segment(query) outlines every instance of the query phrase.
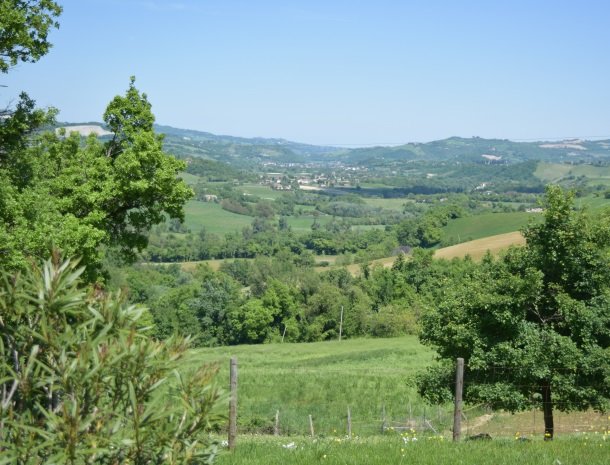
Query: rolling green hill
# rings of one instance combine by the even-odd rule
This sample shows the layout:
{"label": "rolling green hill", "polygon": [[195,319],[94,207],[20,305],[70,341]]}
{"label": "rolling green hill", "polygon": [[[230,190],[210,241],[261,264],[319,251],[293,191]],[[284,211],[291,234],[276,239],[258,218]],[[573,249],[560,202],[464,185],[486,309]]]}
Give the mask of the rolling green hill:
{"label": "rolling green hill", "polygon": [[[369,164],[390,164],[394,161],[417,161],[438,162],[455,161],[482,164],[509,164],[532,160],[539,160],[554,163],[583,163],[610,159],[610,140],[593,141],[581,140],[520,142],[503,139],[486,139],[478,137],[466,138],[456,137],[424,143],[410,143],[389,147],[383,146],[349,149],[300,143],[278,138],[247,138],[224,135],[218,135],[207,132],[161,125],[155,125],[156,132],[165,134],[164,148],[175,155],[201,157],[241,166],[268,161],[288,163],[317,161],[322,162],[341,161],[346,163]],[[83,127],[81,123],[61,123],[56,127]],[[89,127],[97,126],[103,132],[103,123],[85,123]]]}

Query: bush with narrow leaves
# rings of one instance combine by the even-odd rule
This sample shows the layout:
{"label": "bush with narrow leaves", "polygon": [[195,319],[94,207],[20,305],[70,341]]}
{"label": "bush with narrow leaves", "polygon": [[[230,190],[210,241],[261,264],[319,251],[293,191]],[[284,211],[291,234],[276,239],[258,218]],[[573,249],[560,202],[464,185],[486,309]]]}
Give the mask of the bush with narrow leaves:
{"label": "bush with narrow leaves", "polygon": [[80,285],[79,277],[82,272],[73,261],[51,260],[20,275],[0,277],[0,463],[39,464],[167,464],[212,463],[218,448],[208,433],[221,419],[218,410],[220,395],[213,382],[216,369],[207,366],[188,373],[177,370],[187,355],[189,339],[172,338],[162,343],[149,338],[141,322],[146,309],[135,306],[125,306],[118,296],[88,295]]}

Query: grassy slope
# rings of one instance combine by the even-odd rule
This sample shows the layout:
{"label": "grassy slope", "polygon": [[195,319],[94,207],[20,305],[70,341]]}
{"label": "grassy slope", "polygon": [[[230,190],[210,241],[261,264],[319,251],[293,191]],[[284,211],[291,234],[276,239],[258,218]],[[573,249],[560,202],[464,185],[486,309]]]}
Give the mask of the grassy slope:
{"label": "grassy slope", "polygon": [[430,363],[434,354],[412,336],[392,339],[363,339],[301,344],[284,343],[202,349],[195,352],[194,363],[218,362],[221,368],[220,379],[228,380],[229,356],[237,356],[239,366],[239,408],[241,425],[270,430],[276,410],[280,410],[281,429],[283,434],[305,434],[308,430],[308,414],[313,416],[316,431],[321,434],[332,434],[345,428],[346,408],[351,406],[354,434],[376,434],[381,428],[381,411],[385,407],[387,418],[406,418],[408,402],[412,402],[413,415],[422,414],[423,407],[410,383],[417,372]]}
{"label": "grassy slope", "polygon": [[202,178],[199,176],[191,174],[186,172],[182,172],[179,177],[183,179],[187,185],[196,185]]}
{"label": "grassy slope", "polygon": [[188,228],[195,232],[199,231],[204,226],[208,232],[223,235],[230,232],[238,231],[252,223],[253,218],[245,215],[241,215],[223,210],[219,204],[215,203],[203,202],[195,200],[190,200],[185,207],[185,223]]}
{"label": "grassy slope", "polygon": [[534,175],[543,181],[549,183],[553,183],[561,181],[564,177],[571,176],[578,177],[583,176],[587,178],[589,184],[606,184],[610,183],[610,167],[606,166],[580,165],[571,165],[565,164],[540,162],[538,165]]}
{"label": "grassy slope", "polygon": [[[305,215],[303,216],[291,216],[287,217],[288,224],[293,231],[298,232],[311,232],[311,227],[314,222],[314,217],[309,215]],[[320,215],[317,219],[318,224],[322,225],[322,226],[332,221],[332,217],[327,215]]]}
{"label": "grassy slope", "polygon": [[484,238],[490,236],[517,231],[528,224],[529,221],[535,221],[541,218],[540,214],[521,212],[512,212],[508,213],[489,213],[473,216],[464,217],[449,221],[442,231],[444,239],[452,238],[457,242]]}
{"label": "grassy slope", "polygon": [[572,165],[553,163],[540,162],[535,170],[534,175],[544,182],[549,183],[556,182],[568,174],[573,167]]}
{"label": "grassy slope", "polygon": [[594,213],[604,209],[610,207],[610,199],[606,199],[603,195],[601,196],[589,196],[575,199],[576,206],[580,208],[585,208]]}
{"label": "grassy slope", "polygon": [[269,186],[257,184],[245,184],[235,188],[239,191],[268,200],[274,200],[282,195],[284,191],[280,191],[272,189]]}

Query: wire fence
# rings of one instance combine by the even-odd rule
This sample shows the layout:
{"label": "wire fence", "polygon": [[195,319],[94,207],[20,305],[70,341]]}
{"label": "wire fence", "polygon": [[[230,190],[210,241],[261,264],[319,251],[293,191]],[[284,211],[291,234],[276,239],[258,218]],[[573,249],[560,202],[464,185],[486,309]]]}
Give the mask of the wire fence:
{"label": "wire fence", "polygon": [[[246,393],[240,400],[240,414],[236,420],[238,433],[272,434],[281,436],[348,437],[399,434],[406,438],[432,436],[450,438],[454,434],[456,409],[453,404],[430,406],[414,395],[398,399],[387,385],[381,390],[371,389],[367,395],[355,400],[347,391],[343,400],[335,398],[337,393],[326,392],[322,386],[317,398],[306,397],[310,393],[294,389],[293,397],[283,392],[282,399],[274,399],[272,386],[267,393],[257,393],[257,399],[251,399]],[[483,404],[470,405],[466,404],[459,410],[461,438],[517,438],[544,437],[545,425],[542,401],[539,394],[544,386],[540,384],[512,384],[532,394],[531,409],[512,413]],[[571,406],[558,396],[553,402],[554,435],[587,433],[610,434],[610,414],[592,410],[564,412]],[[515,379],[515,375],[520,369],[512,367],[497,367],[491,371],[488,383],[499,382]],[[586,376],[572,370],[565,370],[582,383]],[[467,365],[463,385],[467,393],[469,386]],[[591,384],[585,386],[591,389],[598,389],[604,387]]]}

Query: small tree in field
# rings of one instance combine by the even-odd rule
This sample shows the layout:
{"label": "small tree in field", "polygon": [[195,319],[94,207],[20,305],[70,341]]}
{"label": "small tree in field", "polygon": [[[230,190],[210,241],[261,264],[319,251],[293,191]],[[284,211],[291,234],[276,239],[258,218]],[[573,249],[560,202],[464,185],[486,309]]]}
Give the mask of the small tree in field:
{"label": "small tree in field", "polygon": [[564,192],[558,186],[550,186],[546,191],[544,222],[525,228],[526,247],[511,250],[498,261],[488,256],[473,272],[454,286],[448,286],[438,307],[426,313],[422,320],[421,341],[437,350],[441,363],[419,378],[420,393],[432,401],[442,401],[451,396],[450,388],[453,377],[453,360],[462,356],[466,361],[464,397],[466,401],[481,402],[513,412],[542,407],[544,413],[545,439],[552,439],[554,434],[553,411],[585,410],[589,408],[605,411],[610,405],[610,263],[608,249],[610,242],[610,224],[606,217],[593,222],[584,213],[573,210],[573,194]]}
{"label": "small tree in field", "polygon": [[0,275],[0,464],[167,464],[210,463],[215,456],[216,446],[209,436],[210,429],[217,421],[218,392],[213,383],[214,369],[201,368],[187,372],[183,365],[189,340],[172,338],[162,343],[150,340],[142,323],[146,309],[123,305],[118,298],[88,296],[79,286],[80,270],[71,262],[58,263],[50,261],[19,276]]}

